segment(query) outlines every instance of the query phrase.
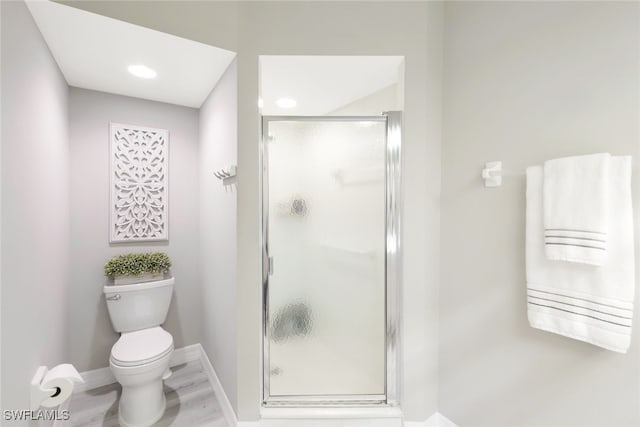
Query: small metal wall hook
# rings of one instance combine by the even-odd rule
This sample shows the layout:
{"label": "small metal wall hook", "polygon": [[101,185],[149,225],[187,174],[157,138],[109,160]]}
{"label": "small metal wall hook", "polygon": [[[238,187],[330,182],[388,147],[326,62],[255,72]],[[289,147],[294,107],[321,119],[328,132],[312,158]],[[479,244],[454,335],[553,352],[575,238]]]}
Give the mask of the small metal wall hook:
{"label": "small metal wall hook", "polygon": [[214,176],[224,181],[225,180],[236,176],[237,169],[237,165],[232,165],[227,168],[223,168],[218,170],[214,172]]}

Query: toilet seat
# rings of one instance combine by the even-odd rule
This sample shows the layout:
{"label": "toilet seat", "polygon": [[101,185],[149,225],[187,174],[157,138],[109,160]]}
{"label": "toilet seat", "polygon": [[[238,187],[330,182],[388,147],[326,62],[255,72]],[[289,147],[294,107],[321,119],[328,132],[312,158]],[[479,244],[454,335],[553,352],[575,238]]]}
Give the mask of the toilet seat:
{"label": "toilet seat", "polygon": [[160,327],[154,327],[137,331],[123,333],[111,349],[111,362],[116,365],[124,367],[138,366],[154,362],[170,354],[173,350],[173,340],[172,335]]}

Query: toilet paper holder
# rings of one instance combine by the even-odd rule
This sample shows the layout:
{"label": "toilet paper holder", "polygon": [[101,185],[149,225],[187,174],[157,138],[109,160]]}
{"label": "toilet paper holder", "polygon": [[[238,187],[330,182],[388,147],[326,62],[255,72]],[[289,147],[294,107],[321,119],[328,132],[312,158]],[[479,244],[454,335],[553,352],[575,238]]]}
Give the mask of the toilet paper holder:
{"label": "toilet paper holder", "polygon": [[[84,381],[71,364],[63,364],[55,367],[51,371],[53,374],[56,370],[61,371],[69,372],[69,376],[59,377],[68,381],[68,386],[65,390],[60,386],[47,386],[43,384],[47,378],[48,368],[45,366],[39,366],[31,381],[30,394],[30,410],[36,411],[40,406],[49,407],[53,407],[58,405],[69,397],[73,387],[73,383],[77,382],[84,383]],[[66,396],[61,396],[63,394]]]}

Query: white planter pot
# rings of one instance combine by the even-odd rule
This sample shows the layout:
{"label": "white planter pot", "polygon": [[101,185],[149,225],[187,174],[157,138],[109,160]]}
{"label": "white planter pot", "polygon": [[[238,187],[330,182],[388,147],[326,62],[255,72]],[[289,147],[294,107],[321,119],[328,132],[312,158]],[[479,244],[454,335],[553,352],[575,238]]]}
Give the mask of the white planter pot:
{"label": "white planter pot", "polygon": [[163,280],[164,278],[164,273],[142,273],[144,274],[134,276],[132,275],[123,275],[114,277],[114,285],[126,285],[147,282]]}

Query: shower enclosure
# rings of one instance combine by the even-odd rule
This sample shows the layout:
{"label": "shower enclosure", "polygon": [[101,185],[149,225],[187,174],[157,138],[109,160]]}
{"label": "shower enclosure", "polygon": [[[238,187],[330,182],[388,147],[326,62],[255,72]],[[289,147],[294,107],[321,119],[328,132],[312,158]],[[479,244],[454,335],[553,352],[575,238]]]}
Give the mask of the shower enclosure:
{"label": "shower enclosure", "polygon": [[263,403],[268,406],[282,405],[287,406],[389,404],[397,402],[397,308],[400,277],[399,203],[401,144],[401,112],[389,112],[380,116],[362,117],[327,116],[313,117],[263,116],[262,163],[263,329]]}

